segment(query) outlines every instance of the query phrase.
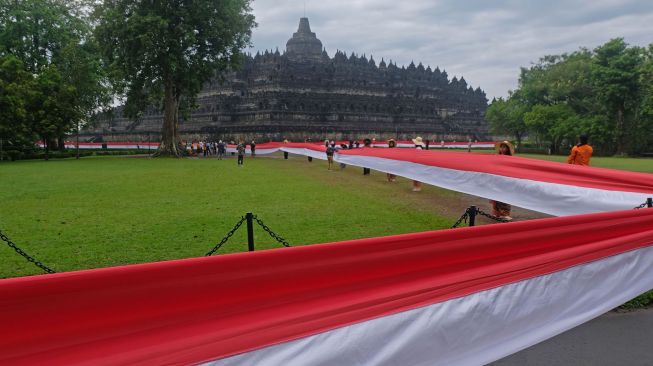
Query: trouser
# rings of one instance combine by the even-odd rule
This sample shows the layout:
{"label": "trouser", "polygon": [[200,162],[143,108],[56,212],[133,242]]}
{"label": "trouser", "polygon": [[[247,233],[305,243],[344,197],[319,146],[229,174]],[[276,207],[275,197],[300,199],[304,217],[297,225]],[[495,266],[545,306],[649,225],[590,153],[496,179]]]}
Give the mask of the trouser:
{"label": "trouser", "polygon": [[363,168],[363,175],[369,175],[371,170],[369,169],[371,168]]}
{"label": "trouser", "polygon": [[243,155],[238,155],[238,165],[243,165],[243,157],[244,159]]}
{"label": "trouser", "polygon": [[284,152],[284,159],[286,159],[287,161],[288,157],[288,152]]}

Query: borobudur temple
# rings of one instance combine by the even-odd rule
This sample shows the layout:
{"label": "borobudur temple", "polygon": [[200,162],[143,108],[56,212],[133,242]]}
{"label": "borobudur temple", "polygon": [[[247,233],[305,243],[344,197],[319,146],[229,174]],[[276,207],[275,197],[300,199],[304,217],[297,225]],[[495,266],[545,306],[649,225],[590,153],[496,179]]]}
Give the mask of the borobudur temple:
{"label": "borobudur temple", "polygon": [[[318,140],[326,138],[347,139],[373,137],[379,139],[390,138],[409,138],[417,135],[434,140],[483,140],[488,138],[488,126],[484,118],[487,102],[486,94],[479,88],[474,89],[468,85],[463,77],[449,80],[446,72],[411,62],[407,68],[382,60],[377,63],[374,59],[338,51],[331,58],[311,29],[307,18],[301,18],[298,29],[287,42],[285,52],[269,51],[245,56],[241,69],[225,74],[222,80],[216,78],[205,86],[197,98],[197,107],[187,119],[179,118],[179,129],[182,140],[216,138],[231,140],[243,139],[302,141],[307,138]],[[163,118],[161,109],[150,108],[135,121],[122,116],[122,107],[117,107],[81,134],[87,138],[102,139],[109,141],[155,141],[159,138]]]}

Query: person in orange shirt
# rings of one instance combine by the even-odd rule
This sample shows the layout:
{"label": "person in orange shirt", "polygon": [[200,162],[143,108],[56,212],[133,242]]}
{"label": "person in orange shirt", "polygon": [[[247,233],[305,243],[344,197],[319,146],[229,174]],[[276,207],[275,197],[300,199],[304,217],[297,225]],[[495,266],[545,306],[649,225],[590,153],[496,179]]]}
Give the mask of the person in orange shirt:
{"label": "person in orange shirt", "polygon": [[588,135],[580,135],[579,139],[580,143],[573,147],[569,156],[568,157],[568,162],[569,164],[589,166],[590,164],[590,158],[592,157],[593,151],[592,147],[588,143]]}

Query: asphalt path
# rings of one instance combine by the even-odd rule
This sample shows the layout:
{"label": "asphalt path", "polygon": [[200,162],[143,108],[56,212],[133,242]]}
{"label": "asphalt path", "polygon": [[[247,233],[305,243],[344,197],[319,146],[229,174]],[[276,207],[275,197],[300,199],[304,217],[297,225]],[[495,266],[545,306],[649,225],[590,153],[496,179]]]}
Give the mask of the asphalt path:
{"label": "asphalt path", "polygon": [[489,365],[496,366],[527,366],[585,365],[599,366],[608,365],[653,366],[653,308],[626,312],[610,312],[559,335],[495,362]]}

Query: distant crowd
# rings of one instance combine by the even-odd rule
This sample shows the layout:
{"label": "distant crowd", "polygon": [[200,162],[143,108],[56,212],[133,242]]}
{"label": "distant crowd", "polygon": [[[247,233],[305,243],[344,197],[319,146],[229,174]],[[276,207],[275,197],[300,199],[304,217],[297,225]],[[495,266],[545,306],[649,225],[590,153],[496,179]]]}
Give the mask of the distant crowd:
{"label": "distant crowd", "polygon": [[[190,156],[216,156],[221,160],[227,151],[227,143],[221,140],[217,142],[195,141],[186,143],[185,148]],[[580,135],[579,143],[572,148],[567,160],[569,164],[588,166],[594,150],[588,143],[588,135]],[[333,170],[334,154],[339,149],[356,149],[360,147],[360,142],[353,140],[337,143],[336,141],[326,139],[324,143],[326,156],[328,163],[328,170]],[[235,151],[230,154],[237,154],[239,167],[242,167],[247,146],[249,144],[252,158],[256,156],[256,143],[254,139],[248,144],[241,140],[237,145],[234,141],[230,141],[230,145],[236,145]],[[511,221],[511,205],[500,201],[490,200],[493,215],[500,218],[504,221]],[[508,140],[495,143],[495,149],[498,154],[512,156],[516,152],[513,146]],[[417,150],[429,149],[429,141],[418,136],[411,140]],[[377,140],[366,137],[363,141],[363,147],[373,147]],[[422,182],[413,180],[412,187],[412,192],[420,192],[422,188]],[[388,139],[387,144],[388,148],[397,148],[397,142],[393,139]],[[386,173],[388,182],[395,182],[397,175]],[[370,175],[370,168],[363,168],[363,175]],[[471,151],[472,142],[470,139],[467,151]],[[340,162],[340,169],[344,169],[346,165]],[[288,159],[288,153],[284,151],[284,159]],[[312,162],[313,158],[308,156],[308,161]],[[310,138],[303,142],[312,142]],[[444,140],[440,143],[444,148]],[[287,139],[283,143],[290,143]]]}

